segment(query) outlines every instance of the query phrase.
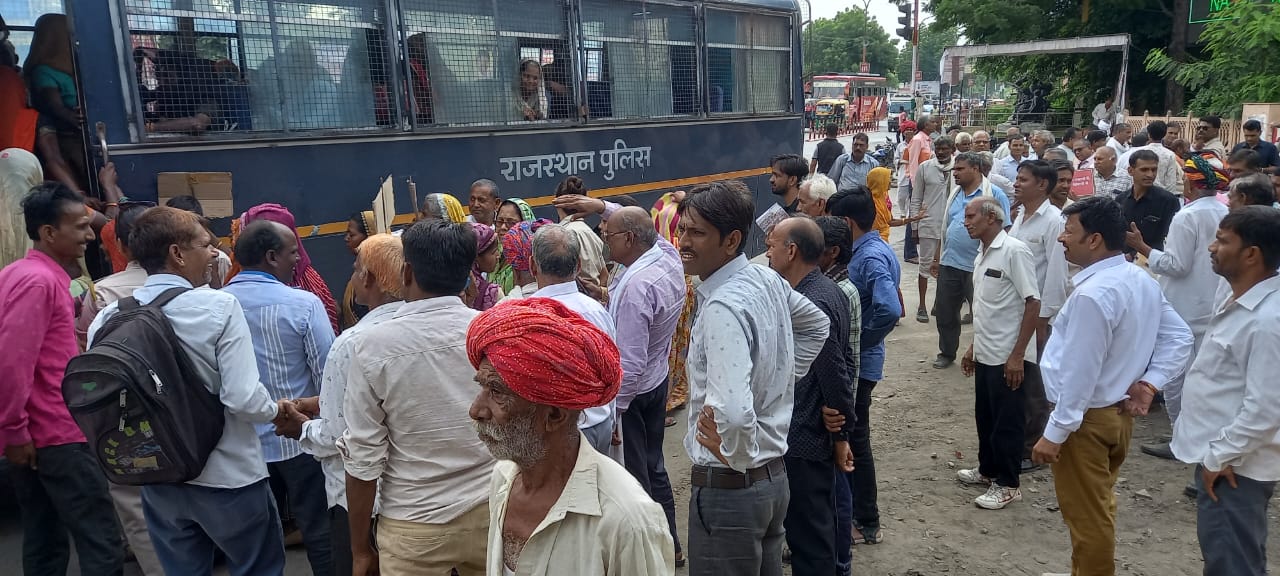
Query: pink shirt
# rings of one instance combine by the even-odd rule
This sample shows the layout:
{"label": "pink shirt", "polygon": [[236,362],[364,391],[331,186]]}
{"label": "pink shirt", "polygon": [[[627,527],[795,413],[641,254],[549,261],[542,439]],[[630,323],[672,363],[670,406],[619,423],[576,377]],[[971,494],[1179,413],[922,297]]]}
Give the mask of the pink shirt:
{"label": "pink shirt", "polygon": [[34,441],[36,448],[86,442],[85,438],[65,405],[60,385],[67,363],[78,351],[75,329],[75,306],[69,290],[70,277],[57,262],[42,252],[29,250],[26,257],[0,270],[0,349],[0,405],[0,445],[19,445]]}

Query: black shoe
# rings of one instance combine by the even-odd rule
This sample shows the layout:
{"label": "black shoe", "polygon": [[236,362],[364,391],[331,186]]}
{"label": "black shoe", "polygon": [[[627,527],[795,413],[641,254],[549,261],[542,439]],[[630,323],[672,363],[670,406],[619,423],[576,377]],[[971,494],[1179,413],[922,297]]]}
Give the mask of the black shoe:
{"label": "black shoe", "polygon": [[1174,460],[1176,459],[1171,450],[1169,443],[1165,442],[1152,444],[1141,444],[1140,449],[1143,453],[1167,460]]}
{"label": "black shoe", "polygon": [[939,369],[944,369],[949,367],[954,363],[954,359],[948,358],[944,356],[939,355],[932,364],[934,368]]}
{"label": "black shoe", "polygon": [[1189,484],[1184,488],[1183,492],[1186,496],[1193,499],[1198,498],[1198,488],[1193,484]]}
{"label": "black shoe", "polygon": [[966,313],[961,320],[961,325],[968,325],[972,324],[973,319],[972,318],[972,314]]}
{"label": "black shoe", "polygon": [[1027,473],[1035,471],[1040,469],[1043,466],[1034,462],[1030,459],[1023,459],[1021,462],[1020,469],[1021,473]]}

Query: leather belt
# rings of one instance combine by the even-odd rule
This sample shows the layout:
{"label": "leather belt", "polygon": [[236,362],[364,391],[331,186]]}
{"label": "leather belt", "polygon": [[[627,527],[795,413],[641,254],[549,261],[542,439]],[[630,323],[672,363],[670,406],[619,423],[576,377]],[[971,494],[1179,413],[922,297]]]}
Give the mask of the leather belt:
{"label": "leather belt", "polygon": [[690,478],[692,486],[722,489],[745,489],[760,481],[785,475],[785,466],[783,458],[776,458],[764,465],[741,472],[727,468],[693,465]]}

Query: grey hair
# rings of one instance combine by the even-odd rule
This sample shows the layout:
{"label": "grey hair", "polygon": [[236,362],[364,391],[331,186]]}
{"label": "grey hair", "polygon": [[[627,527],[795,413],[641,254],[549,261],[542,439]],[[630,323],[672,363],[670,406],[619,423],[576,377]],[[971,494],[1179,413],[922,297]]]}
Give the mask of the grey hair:
{"label": "grey hair", "polygon": [[987,131],[983,130],[979,130],[973,133],[973,137],[975,138],[979,135],[987,136],[989,140],[990,139],[990,135]]}
{"label": "grey hair", "polygon": [[610,232],[630,232],[638,244],[650,249],[657,241],[657,232],[653,222],[643,208],[632,207],[620,210],[609,219],[609,226]]}
{"label": "grey hair", "polygon": [[955,142],[957,145],[967,143],[972,143],[973,139],[973,135],[963,131],[958,133],[955,137]]}
{"label": "grey hair", "polygon": [[1057,140],[1051,131],[1045,130],[1036,130],[1032,132],[1033,137],[1038,137],[1048,142],[1049,145],[1052,145]]}
{"label": "grey hair", "polygon": [[975,204],[980,208],[982,216],[993,216],[999,222],[1003,223],[1007,222],[1007,217],[1001,204],[994,197],[988,196],[980,196],[971,201],[971,204]]}
{"label": "grey hair", "polygon": [[557,278],[568,279],[574,278],[579,267],[580,245],[576,236],[568,232],[566,228],[558,224],[548,224],[539,228],[534,235],[532,244],[534,260],[541,274]]}
{"label": "grey hair", "polygon": [[493,180],[482,178],[475,181],[471,184],[470,189],[473,189],[477,187],[484,187],[489,189],[495,198],[499,198],[499,187]]}
{"label": "grey hair", "polygon": [[800,186],[809,185],[809,196],[823,200],[829,200],[837,191],[836,183],[826,174],[816,173],[809,176]]}
{"label": "grey hair", "polygon": [[927,114],[924,114],[919,117],[918,122],[918,126],[922,127],[933,119],[931,115]]}

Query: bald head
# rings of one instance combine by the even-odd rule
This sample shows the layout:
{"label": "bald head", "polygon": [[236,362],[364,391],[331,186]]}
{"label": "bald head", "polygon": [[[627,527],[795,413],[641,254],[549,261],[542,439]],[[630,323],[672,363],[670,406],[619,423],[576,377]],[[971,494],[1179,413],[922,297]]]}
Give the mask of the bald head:
{"label": "bald head", "polygon": [[632,236],[632,240],[637,243],[646,250],[654,245],[657,237],[656,230],[649,212],[640,207],[625,207],[615,212],[609,219],[609,232],[627,232]]}
{"label": "bald head", "polygon": [[1105,177],[1109,177],[1115,172],[1117,165],[1117,155],[1115,150],[1109,146],[1102,146],[1096,150],[1093,157],[1096,170]]}
{"label": "bald head", "polygon": [[824,237],[821,229],[813,219],[806,217],[792,217],[784,220],[775,226],[774,232],[784,244],[784,248],[788,246],[796,246],[795,258],[804,265],[816,265],[824,248]]}

